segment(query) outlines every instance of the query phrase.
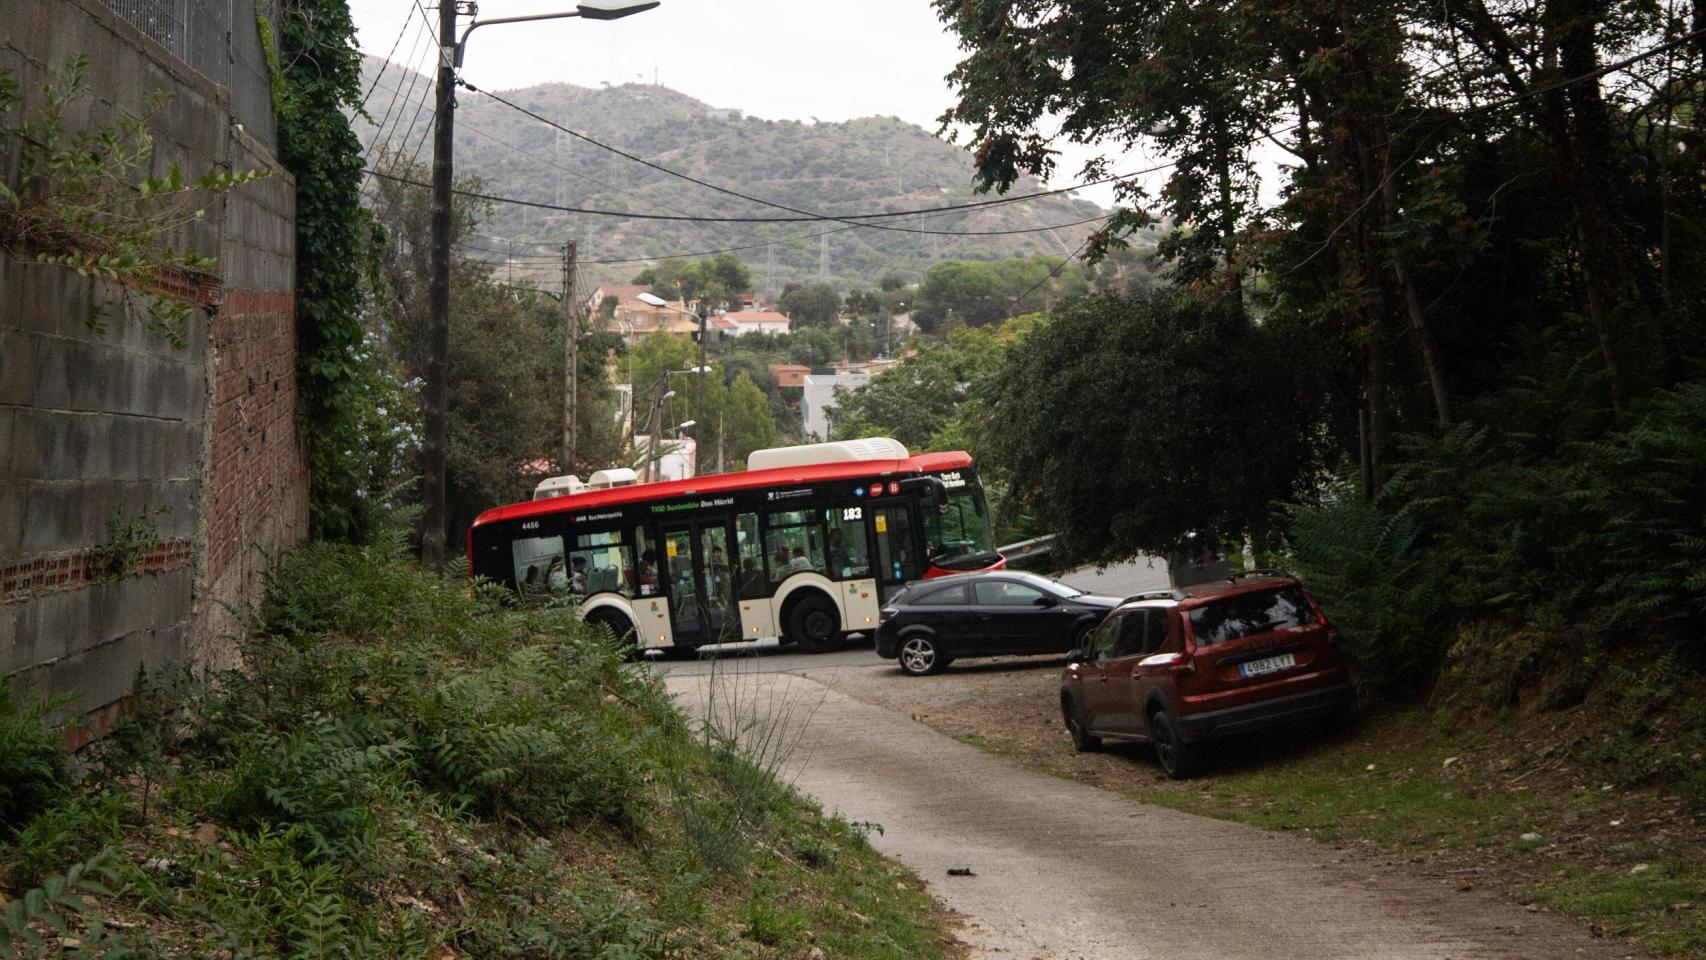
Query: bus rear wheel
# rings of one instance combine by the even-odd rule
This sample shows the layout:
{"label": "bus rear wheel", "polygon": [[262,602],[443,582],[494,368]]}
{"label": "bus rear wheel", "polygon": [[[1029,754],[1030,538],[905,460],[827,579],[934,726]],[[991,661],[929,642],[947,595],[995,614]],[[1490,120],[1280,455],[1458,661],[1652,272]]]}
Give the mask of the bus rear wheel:
{"label": "bus rear wheel", "polygon": [[840,621],[838,612],[832,602],[820,596],[803,599],[791,611],[788,620],[789,638],[793,640],[804,653],[821,653],[834,649],[840,636]]}

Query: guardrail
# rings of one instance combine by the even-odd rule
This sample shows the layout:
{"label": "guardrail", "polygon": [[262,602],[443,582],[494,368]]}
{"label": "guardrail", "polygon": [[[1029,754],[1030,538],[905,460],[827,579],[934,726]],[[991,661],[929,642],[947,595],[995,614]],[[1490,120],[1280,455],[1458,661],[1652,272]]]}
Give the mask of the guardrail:
{"label": "guardrail", "polygon": [[1045,555],[1053,551],[1056,535],[1049,534],[998,547],[998,552],[1004,557],[1010,560],[1019,558],[1034,557]]}

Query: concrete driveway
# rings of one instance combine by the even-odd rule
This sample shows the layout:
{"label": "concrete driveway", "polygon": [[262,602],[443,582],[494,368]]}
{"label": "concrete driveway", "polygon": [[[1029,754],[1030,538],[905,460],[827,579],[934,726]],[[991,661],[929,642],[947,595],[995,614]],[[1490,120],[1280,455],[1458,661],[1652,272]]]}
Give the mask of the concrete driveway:
{"label": "concrete driveway", "polygon": [[[1026,960],[1230,960],[1264,958],[1371,960],[1375,958],[1604,958],[1630,955],[1625,946],[1591,938],[1579,924],[1548,914],[1530,913],[1493,895],[1425,879],[1401,865],[1369,860],[1299,838],[1141,804],[1107,791],[1035,772],[937,733],[900,712],[850,697],[844,690],[883,680],[894,668],[864,649],[826,657],[772,656],[673,665],[666,683],[688,711],[708,712],[729,729],[768,723],[781,775],[844,819],[881,824],[871,843],[923,876],[936,896],[967,920],[962,933],[974,957]],[[975,876],[949,876],[954,868],[970,868]]]}

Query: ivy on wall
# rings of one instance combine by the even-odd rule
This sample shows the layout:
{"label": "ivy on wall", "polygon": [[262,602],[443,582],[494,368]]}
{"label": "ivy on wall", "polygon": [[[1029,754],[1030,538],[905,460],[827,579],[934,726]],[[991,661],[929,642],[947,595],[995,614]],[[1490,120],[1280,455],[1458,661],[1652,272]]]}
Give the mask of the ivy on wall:
{"label": "ivy on wall", "polygon": [[277,27],[260,17],[258,25],[272,75],[272,93],[278,121],[281,161],[296,180],[296,295],[298,320],[299,382],[310,456],[312,529],[316,538],[357,541],[369,539],[381,522],[380,507],[362,486],[362,423],[368,375],[361,353],[364,304],[377,285],[376,226],[360,201],[364,155],[344,111],[359,109],[361,57],[355,41],[355,29],[346,0],[286,0]]}

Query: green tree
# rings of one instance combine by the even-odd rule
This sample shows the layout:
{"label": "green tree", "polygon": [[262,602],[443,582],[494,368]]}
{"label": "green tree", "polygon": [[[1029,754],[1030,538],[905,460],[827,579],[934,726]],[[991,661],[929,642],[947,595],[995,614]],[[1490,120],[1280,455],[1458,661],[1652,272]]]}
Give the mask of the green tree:
{"label": "green tree", "polygon": [[999,261],[952,261],[935,265],[928,270],[916,294],[912,312],[912,320],[927,333],[944,332],[953,326],[986,326],[1043,306],[1045,298],[1058,292],[1082,292],[1082,278],[1077,278],[1077,290],[1056,289],[1051,285],[1076,278],[1075,272],[1063,271],[1060,277],[1051,278],[1051,274],[1062,264],[1058,258],[1037,257]]}
{"label": "green tree", "polygon": [[778,300],[779,309],[789,317],[794,327],[811,326],[829,326],[835,324],[840,308],[840,298],[827,283],[817,282],[809,284],[787,284]]}
{"label": "green tree", "polygon": [[663,393],[673,390],[676,394],[673,407],[660,407],[660,425],[665,429],[675,423],[663,423],[661,419],[676,411],[687,410],[697,386],[695,379],[699,374],[680,374],[664,379],[665,371],[683,371],[698,365],[697,345],[684,338],[674,336],[660,330],[642,339],[630,348],[630,363],[633,388],[634,429],[637,434],[648,429],[647,419],[653,403]]}
{"label": "green tree", "polygon": [[[1027,336],[1040,319],[1031,315],[997,326],[957,329],[943,341],[922,344],[918,352],[854,391],[839,390],[835,439],[849,439],[872,435],[891,436],[915,450],[944,449],[937,440],[951,435],[963,441],[969,435],[964,426],[973,389],[997,376],[1004,356]],[[956,442],[953,449],[974,449],[976,443]]]}
{"label": "green tree", "polygon": [[776,428],[769,397],[746,373],[742,372],[735,376],[728,389],[722,424],[727,456],[736,469],[744,468],[746,458],[755,450],[775,446]]}
{"label": "green tree", "polygon": [[1254,325],[1227,303],[1173,294],[1140,304],[1106,294],[1066,304],[1002,358],[998,369],[978,380],[973,430],[996,475],[1011,485],[1012,504],[1031,510],[1046,529],[1057,531],[1062,548],[1074,558],[1099,561],[1184,548],[1192,541],[1275,543],[1279,530],[1274,505],[1306,490],[1318,452],[1314,446],[1321,399],[1310,392],[1318,382],[1310,349],[1284,333]]}
{"label": "green tree", "polygon": [[751,290],[750,273],[744,262],[732,254],[722,253],[713,257],[692,261],[672,259],[641,271],[633,278],[632,283],[651,285],[653,293],[666,299],[704,300],[713,307],[732,300],[740,294]]}
{"label": "green tree", "polygon": [[842,345],[835,333],[823,328],[805,327],[791,332],[789,347],[789,358],[792,362],[809,366],[826,366],[843,355]]}

